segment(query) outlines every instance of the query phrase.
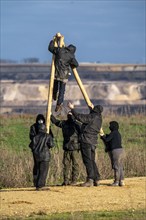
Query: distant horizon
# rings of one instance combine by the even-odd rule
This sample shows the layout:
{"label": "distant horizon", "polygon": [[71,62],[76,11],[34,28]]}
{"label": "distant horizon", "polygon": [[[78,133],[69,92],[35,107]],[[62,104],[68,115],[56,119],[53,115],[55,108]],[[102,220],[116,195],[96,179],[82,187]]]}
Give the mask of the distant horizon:
{"label": "distant horizon", "polygon": [[[47,61],[43,62],[40,61],[36,62],[25,62],[22,60],[23,61],[19,61],[9,60],[1,59],[0,62],[0,64],[50,64],[51,66],[51,61]],[[133,63],[135,62],[131,63],[133,62],[129,63],[120,63],[120,62],[118,63],[114,62],[116,63],[99,62],[79,62],[79,64],[90,64],[101,65],[99,64],[103,65],[101,64],[106,65],[142,65],[146,66],[146,63],[137,63],[139,62],[135,63],[137,62]],[[2,62],[3,61],[5,62]]]}

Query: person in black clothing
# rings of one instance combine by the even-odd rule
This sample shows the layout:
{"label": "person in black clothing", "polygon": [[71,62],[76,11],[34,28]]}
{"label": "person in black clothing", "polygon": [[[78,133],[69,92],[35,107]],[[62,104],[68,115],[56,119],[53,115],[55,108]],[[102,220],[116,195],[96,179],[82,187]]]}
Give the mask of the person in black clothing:
{"label": "person in black clothing", "polygon": [[[38,128],[40,124],[44,124],[45,126],[45,118],[43,114],[38,114],[36,118],[36,122],[32,125],[31,124],[29,135],[30,140],[33,141],[33,139],[38,133]],[[33,154],[34,165],[33,168],[33,180],[34,186],[36,186],[37,172],[37,163],[35,158]],[[53,138],[53,134],[50,128],[50,133]]]}
{"label": "person in black clothing", "polygon": [[29,134],[30,140],[34,140],[33,139],[38,133],[38,125],[41,124],[45,124],[45,119],[44,115],[40,114],[38,114],[36,118],[36,122],[32,125],[31,125]]}
{"label": "person in black clothing", "polygon": [[[79,64],[75,58],[75,54],[76,48],[75,46],[71,44],[69,46],[59,47],[61,46],[56,47],[54,46],[54,42],[57,36],[56,37],[55,35],[54,40],[51,40],[48,47],[48,50],[55,55],[55,75],[53,91],[53,98],[56,102],[57,99],[57,104],[55,110],[56,112],[60,110],[61,110],[61,106],[64,100],[64,95],[65,91],[66,83],[68,80],[70,73],[70,67],[73,68],[78,67]],[[63,37],[62,35],[61,37]]]}
{"label": "person in black clothing", "polygon": [[[63,167],[64,165],[63,171],[63,175],[64,181],[62,185],[76,185],[78,176],[79,174],[79,167],[77,159],[79,156],[79,152],[80,146],[79,141],[80,127],[79,123],[76,122],[71,112],[69,112],[67,116],[67,120],[57,120],[52,114],[51,117],[51,122],[62,129],[63,137],[63,148],[64,152],[63,159]],[[69,178],[69,173],[71,173],[71,178]],[[70,181],[71,179],[71,183]]]}
{"label": "person in black clothing", "polygon": [[121,142],[121,135],[118,130],[119,129],[119,125],[117,121],[111,121],[110,124],[109,128],[111,131],[111,133],[106,135],[101,136],[101,138],[105,144],[105,152],[108,152],[111,162],[112,168],[114,171],[114,182],[110,185],[115,186],[124,186],[124,180],[123,163],[123,150]]}
{"label": "person in black clothing", "polygon": [[31,142],[29,146],[31,148],[35,161],[36,171],[36,177],[35,184],[36,190],[40,190],[41,188],[45,186],[47,176],[49,167],[50,155],[50,150],[48,150],[54,146],[53,139],[53,137],[49,134],[46,133],[46,129],[45,124],[42,123],[38,125],[38,132],[34,137]]}
{"label": "person in black clothing", "polygon": [[97,135],[100,131],[102,124],[102,118],[101,114],[103,110],[103,107],[99,105],[97,105],[91,109],[90,107],[90,113],[88,114],[81,114],[77,113],[74,109],[74,105],[70,103],[69,102],[68,106],[71,110],[72,113],[76,119],[82,123],[84,123],[82,125],[80,138],[81,144],[81,150],[83,161],[84,164],[86,168],[87,176],[86,182],[81,185],[82,186],[97,186],[99,185],[100,175],[97,166],[95,162],[95,151],[97,143]]}

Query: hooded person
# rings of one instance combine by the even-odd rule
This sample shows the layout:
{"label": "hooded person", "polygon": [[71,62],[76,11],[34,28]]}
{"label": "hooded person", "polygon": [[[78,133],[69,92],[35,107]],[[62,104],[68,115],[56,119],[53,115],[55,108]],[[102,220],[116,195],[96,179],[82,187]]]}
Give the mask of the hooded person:
{"label": "hooded person", "polygon": [[49,167],[50,157],[50,148],[54,147],[53,137],[49,134],[46,133],[46,128],[45,124],[41,123],[38,126],[38,132],[31,142],[29,146],[31,148],[33,155],[34,159],[35,157],[36,175],[35,184],[36,190],[40,190],[41,188],[45,186],[47,176]]}
{"label": "hooded person", "polygon": [[76,48],[74,45],[70,44],[69,46],[61,47],[55,47],[54,44],[54,40],[51,40],[49,44],[48,49],[51,53],[55,55],[55,75],[53,91],[53,98],[56,102],[57,99],[57,104],[55,110],[57,112],[61,110],[61,106],[63,103],[64,100],[64,96],[66,85],[71,71],[70,67],[71,68],[79,67],[77,66],[79,65],[75,57],[75,54]]}
{"label": "hooded person", "polygon": [[93,186],[98,186],[99,184],[100,176],[95,160],[95,151],[97,143],[97,136],[100,132],[100,130],[102,126],[102,114],[103,108],[101,105],[97,105],[92,108],[88,108],[90,109],[90,113],[88,114],[81,114],[76,112],[73,104],[69,103],[68,106],[71,110],[72,113],[76,120],[77,120],[82,123],[80,139],[81,146],[81,150],[83,162],[86,168],[87,177],[86,180],[81,186],[89,187],[95,185]]}
{"label": "hooded person", "polygon": [[79,167],[78,163],[80,146],[79,140],[80,130],[80,125],[75,119],[71,112],[68,112],[67,116],[67,120],[60,120],[56,119],[52,114],[51,117],[51,122],[62,129],[63,139],[63,148],[64,152],[63,157],[63,181],[62,185],[66,186],[67,185],[76,185],[79,173]]}
{"label": "hooded person", "polygon": [[115,186],[124,186],[124,179],[123,162],[123,151],[122,144],[121,135],[119,131],[119,125],[117,121],[111,121],[109,124],[109,128],[111,132],[109,134],[103,135],[101,137],[105,145],[105,152],[108,152],[111,162],[112,169],[114,170],[114,182],[110,185]]}
{"label": "hooded person", "polygon": [[30,140],[34,140],[33,139],[36,135],[38,132],[38,128],[39,124],[45,124],[45,118],[43,114],[38,114],[36,118],[36,122],[32,125],[31,125],[29,134]]}
{"label": "hooded person", "polygon": [[[38,134],[39,130],[39,126],[42,125],[46,126],[45,125],[45,118],[43,114],[39,114],[36,116],[36,120],[35,123],[30,126],[29,137],[31,142],[29,146],[31,149],[31,146],[30,146],[33,141],[34,137]],[[33,182],[34,186],[36,186],[37,174],[38,173],[36,157],[35,159],[34,155],[33,153],[34,166],[33,167]],[[51,128],[49,133],[53,139],[53,137],[54,137]]]}

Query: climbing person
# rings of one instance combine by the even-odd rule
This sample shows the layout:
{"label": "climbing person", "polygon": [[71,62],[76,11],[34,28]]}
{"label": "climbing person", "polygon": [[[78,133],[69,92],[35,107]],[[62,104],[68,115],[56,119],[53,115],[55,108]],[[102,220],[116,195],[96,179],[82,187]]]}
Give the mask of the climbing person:
{"label": "climbing person", "polygon": [[108,134],[104,135],[100,135],[101,137],[101,138],[105,144],[105,152],[108,152],[111,162],[112,169],[114,170],[114,182],[110,185],[113,186],[123,186],[125,185],[124,180],[123,162],[124,156],[124,152],[122,146],[121,135],[119,131],[119,125],[117,121],[111,121],[109,124],[109,128],[111,132]]}
{"label": "climbing person", "polygon": [[76,121],[71,112],[68,112],[67,116],[67,120],[60,120],[56,119],[52,114],[51,117],[51,122],[62,129],[63,139],[63,148],[64,152],[63,157],[63,181],[62,185],[66,186],[67,185],[76,185],[79,173],[79,165],[78,163],[80,146],[79,142],[80,128],[80,124]]}
{"label": "climbing person", "polygon": [[66,46],[60,47],[60,45],[56,46],[54,45],[57,38],[57,42],[63,41],[64,37],[64,36],[56,34],[56,36],[51,40],[49,44],[48,49],[51,53],[55,55],[55,75],[53,91],[53,100],[57,101],[55,112],[57,112],[61,110],[62,109],[62,105],[64,101],[64,97],[66,86],[71,70],[70,68],[73,68],[78,67],[79,64],[78,63],[75,57],[76,46],[75,48],[75,46],[71,44],[68,46]]}
{"label": "climbing person", "polygon": [[46,133],[46,128],[45,124],[42,123],[38,125],[38,132],[34,137],[31,142],[29,146],[31,148],[35,161],[36,171],[36,175],[35,184],[36,190],[41,190],[45,185],[49,167],[50,155],[50,148],[54,147],[54,144],[52,135]]}
{"label": "climbing person", "polygon": [[[31,142],[32,140],[33,142],[33,138],[38,134],[38,131],[39,125],[44,124],[45,126],[45,121],[46,121],[44,116],[43,114],[39,114],[36,116],[36,120],[35,123],[30,126],[29,137]],[[36,185],[37,173],[38,169],[37,171],[37,164],[35,156],[34,158],[34,153],[33,155],[33,159],[34,163],[33,168],[33,183],[35,187]],[[53,134],[50,128],[50,133],[53,138]]]}
{"label": "climbing person", "polygon": [[100,131],[102,124],[102,116],[101,114],[103,110],[103,108],[101,105],[97,105],[93,107],[93,109],[90,107],[89,106],[90,112],[89,114],[80,114],[75,111],[74,106],[73,104],[69,102],[68,105],[69,109],[70,108],[73,115],[76,119],[82,123],[80,139],[81,145],[81,151],[83,162],[86,168],[87,177],[86,180],[81,186],[86,187],[94,186],[98,186],[99,184],[100,176],[95,160],[95,151],[97,143],[97,136],[100,132]]}

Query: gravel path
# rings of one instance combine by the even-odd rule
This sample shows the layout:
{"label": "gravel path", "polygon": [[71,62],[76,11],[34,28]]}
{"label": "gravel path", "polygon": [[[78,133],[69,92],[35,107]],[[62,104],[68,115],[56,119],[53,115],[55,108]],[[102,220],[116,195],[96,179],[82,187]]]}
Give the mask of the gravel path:
{"label": "gravel path", "polygon": [[76,187],[69,186],[65,187],[59,186],[46,187],[46,190],[42,191],[35,191],[34,188],[22,188],[6,189],[2,189],[0,193],[0,220],[6,216],[8,217],[13,216],[29,216],[35,214],[43,213],[45,214],[66,212],[83,211],[103,211],[134,210],[146,209],[146,178],[142,177],[138,178],[129,178],[125,179],[126,186],[122,187],[112,187],[107,185],[112,182],[109,180],[102,180],[100,186],[87,188],[80,187],[74,186]]}

